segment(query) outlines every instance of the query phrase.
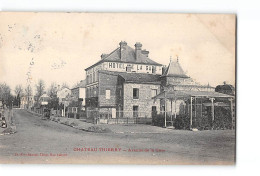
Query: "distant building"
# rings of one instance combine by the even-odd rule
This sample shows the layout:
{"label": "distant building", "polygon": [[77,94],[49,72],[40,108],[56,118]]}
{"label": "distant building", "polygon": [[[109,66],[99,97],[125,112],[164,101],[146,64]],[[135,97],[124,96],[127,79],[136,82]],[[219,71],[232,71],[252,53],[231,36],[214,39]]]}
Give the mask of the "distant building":
{"label": "distant building", "polygon": [[71,94],[71,90],[69,88],[65,87],[62,88],[57,91],[57,97],[59,100],[59,104],[64,103],[65,100],[66,102],[66,98],[68,98]]}
{"label": "distant building", "polygon": [[30,109],[34,106],[35,100],[34,101],[34,96],[30,95],[32,96],[23,95],[22,97],[21,95],[21,101],[20,99],[21,103],[20,107],[23,109]]}
{"label": "distant building", "polygon": [[81,111],[85,111],[85,101],[86,85],[86,80],[81,80],[80,83],[79,83],[71,89],[70,102],[68,108],[68,112],[73,113],[77,113]]}
{"label": "distant building", "polygon": [[44,106],[48,105],[48,100],[49,102],[50,98],[45,92],[44,94],[40,96],[39,101],[40,105],[43,106]]}

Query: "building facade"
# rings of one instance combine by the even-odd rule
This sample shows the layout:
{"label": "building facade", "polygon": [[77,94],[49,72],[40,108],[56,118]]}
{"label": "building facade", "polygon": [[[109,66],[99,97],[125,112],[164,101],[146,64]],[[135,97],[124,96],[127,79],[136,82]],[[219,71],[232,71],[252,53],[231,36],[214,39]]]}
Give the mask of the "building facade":
{"label": "building facade", "polygon": [[20,105],[21,109],[31,109],[33,106],[35,102],[34,98],[35,97],[31,95],[31,96],[24,95],[22,96],[20,102],[21,100],[20,104],[21,103]]}
{"label": "building facade", "polygon": [[166,68],[161,64],[157,63],[149,58],[149,51],[142,49],[142,43],[136,43],[134,48],[129,47],[126,42],[120,42],[118,48],[117,48],[109,54],[102,54],[100,61],[85,69],[86,73],[86,96],[85,101],[87,116],[88,118],[88,112],[98,111],[98,118],[118,119],[125,118],[129,119],[140,118],[150,118],[155,114],[168,112],[172,116],[173,114],[178,115],[183,111],[190,111],[186,105],[188,97],[221,97],[224,95],[215,93],[215,88],[208,85],[201,85],[188,76],[183,70],[177,58],[174,62],[171,58],[169,64]]}
{"label": "building facade", "polygon": [[119,47],[109,54],[101,54],[101,60],[86,69],[86,109],[90,111],[99,109],[102,117],[102,112],[106,113],[109,112],[111,118],[124,117],[129,116],[129,118],[136,116],[152,117],[150,111],[147,111],[147,107],[154,110],[159,109],[159,101],[153,101],[151,98],[152,95],[157,95],[160,91],[160,81],[159,79],[162,72],[162,65],[154,61],[149,58],[149,51],[142,50],[142,43],[136,43],[134,49],[128,46],[126,42],[120,42]]}
{"label": "building facade", "polygon": [[71,94],[71,90],[69,89],[70,88],[65,87],[61,88],[61,89],[57,91],[57,97],[59,100],[59,104],[63,104],[66,100]]}
{"label": "building facade", "polygon": [[81,80],[78,84],[71,89],[71,93],[69,98],[68,99],[70,102],[68,106],[68,112],[71,113],[75,114],[82,111],[85,111],[85,100],[86,94],[85,96],[86,90],[86,80]]}

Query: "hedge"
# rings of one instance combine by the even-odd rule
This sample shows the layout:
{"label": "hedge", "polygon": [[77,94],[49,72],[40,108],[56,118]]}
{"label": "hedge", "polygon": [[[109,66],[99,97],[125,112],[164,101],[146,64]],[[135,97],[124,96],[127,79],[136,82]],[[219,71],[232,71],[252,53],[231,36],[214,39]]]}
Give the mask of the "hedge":
{"label": "hedge", "polygon": [[[202,116],[197,115],[197,117],[193,116],[192,124],[192,128],[196,128],[200,130],[211,130],[209,129],[219,130],[232,129],[232,119],[230,109],[225,107],[215,107],[214,114],[214,121],[212,121],[211,111],[210,108],[206,109]],[[177,115],[176,119],[175,120],[173,115],[173,123],[175,128],[178,129],[183,129],[185,130],[190,129],[190,116],[186,114],[184,115]],[[164,114],[160,114],[158,115],[153,115],[153,125],[163,127],[165,123],[165,118]],[[167,121],[171,121],[170,120],[170,116],[168,115],[167,115]],[[168,122],[167,125],[168,126],[172,125]]]}

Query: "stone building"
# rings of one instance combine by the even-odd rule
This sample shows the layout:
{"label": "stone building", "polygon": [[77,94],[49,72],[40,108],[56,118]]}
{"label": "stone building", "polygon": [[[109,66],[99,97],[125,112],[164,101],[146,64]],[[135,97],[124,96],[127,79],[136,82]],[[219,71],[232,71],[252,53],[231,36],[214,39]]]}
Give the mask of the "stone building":
{"label": "stone building", "polygon": [[160,93],[160,77],[162,73],[162,65],[154,61],[149,58],[149,51],[142,49],[142,43],[136,43],[134,48],[129,47],[126,42],[120,42],[119,47],[109,54],[101,54],[101,60],[95,64],[85,69],[86,73],[86,107],[87,111],[95,110],[99,110],[101,115],[108,116],[112,118],[121,117],[151,117],[151,110],[157,111],[160,107],[160,102],[152,100],[151,97]]}
{"label": "stone building", "polygon": [[[165,126],[167,113],[175,116],[186,111],[186,115],[190,110],[186,108],[190,108],[192,111],[192,100],[194,99],[205,98],[212,102],[209,106],[214,105],[214,98],[230,98],[230,96],[215,92],[215,88],[208,85],[201,85],[197,83],[184,72],[178,60],[174,61],[171,58],[169,65],[165,67],[149,58],[149,51],[142,49],[142,43],[136,43],[134,48],[129,47],[126,42],[120,42],[118,48],[117,48],[109,54],[102,54],[100,61],[85,69],[86,73],[86,99],[85,97],[87,117],[93,112],[98,114],[92,115],[101,119],[122,119],[127,118],[127,120],[136,119],[151,119],[154,113],[161,113],[165,114]],[[202,106],[202,101],[200,105]]]}

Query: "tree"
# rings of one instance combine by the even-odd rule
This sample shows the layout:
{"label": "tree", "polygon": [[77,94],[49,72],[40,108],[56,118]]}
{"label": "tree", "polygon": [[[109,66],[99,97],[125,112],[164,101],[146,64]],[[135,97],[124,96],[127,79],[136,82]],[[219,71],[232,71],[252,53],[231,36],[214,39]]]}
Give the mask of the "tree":
{"label": "tree", "polygon": [[65,82],[63,82],[62,85],[61,89],[62,88],[69,88],[68,84]]}
{"label": "tree", "polygon": [[21,96],[23,92],[23,89],[21,84],[20,84],[16,86],[14,91],[15,91],[16,96]]}
{"label": "tree", "polygon": [[5,83],[0,83],[0,100],[2,100],[4,104],[9,104],[9,102],[11,95],[11,90],[9,86]]}
{"label": "tree", "polygon": [[20,107],[20,100],[23,93],[23,89],[21,84],[20,84],[16,86],[14,92],[15,90],[16,98],[15,99],[17,102],[18,107]]}
{"label": "tree", "polygon": [[48,96],[51,98],[56,98],[57,96],[57,87],[56,83],[52,83],[48,90]]}
{"label": "tree", "polygon": [[51,109],[51,108],[58,109],[59,103],[57,96],[57,90],[58,92],[57,84],[53,82],[49,88],[48,91],[48,95],[50,98],[48,102],[48,108]]}
{"label": "tree", "polygon": [[30,85],[28,85],[25,89],[25,95],[27,99],[27,108],[29,108],[30,103],[33,103],[29,101],[31,100],[30,99],[32,95],[32,89]]}
{"label": "tree", "polygon": [[40,103],[39,102],[40,97],[44,94],[45,88],[45,83],[41,78],[38,82],[38,84],[36,86],[36,103]]}

